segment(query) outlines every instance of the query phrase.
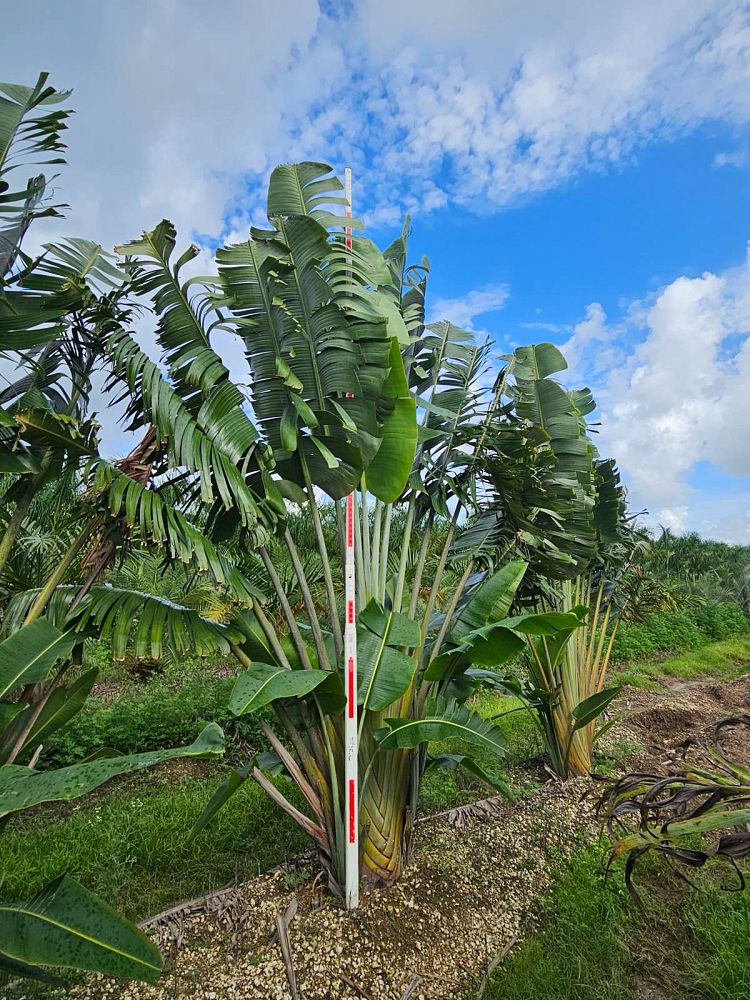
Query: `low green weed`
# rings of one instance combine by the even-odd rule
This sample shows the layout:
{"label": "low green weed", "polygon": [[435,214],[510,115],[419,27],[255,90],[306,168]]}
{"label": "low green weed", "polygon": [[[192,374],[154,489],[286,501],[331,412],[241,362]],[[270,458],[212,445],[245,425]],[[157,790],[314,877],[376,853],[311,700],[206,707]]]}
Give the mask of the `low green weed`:
{"label": "low green weed", "polygon": [[256,745],[259,740],[259,728],[251,716],[238,720],[228,710],[228,701],[234,682],[233,677],[218,677],[210,673],[193,671],[183,678],[179,685],[171,675],[154,677],[145,684],[131,683],[124,685],[113,701],[108,703],[90,699],[81,712],[51,738],[43,753],[42,762],[48,766],[65,766],[81,759],[103,746],[109,746],[123,753],[133,753],[170,747],[191,742],[206,722],[215,721],[224,728],[228,738],[228,749],[231,755],[232,746],[240,742]]}
{"label": "low green weed", "polygon": [[[246,782],[204,832],[192,843],[188,843],[188,833],[222,778],[218,769],[212,776],[178,781],[154,771],[147,782],[135,780],[100,796],[84,800],[62,817],[44,809],[31,816],[13,818],[4,832],[0,878],[0,899],[29,898],[47,881],[65,871],[102,896],[130,919],[142,919],[181,901],[238,880],[245,880],[299,853],[308,843],[298,828],[253,781]],[[299,806],[293,785],[283,781],[284,792]]]}
{"label": "low green weed", "polygon": [[613,679],[619,684],[626,684],[650,690],[659,690],[658,676],[668,676],[684,679],[693,679],[701,677],[715,677],[721,679],[730,679],[747,673],[750,668],[750,635],[744,634],[718,642],[705,644],[698,649],[684,652],[661,660],[629,662],[625,670],[616,672]]}
{"label": "low green weed", "polygon": [[641,623],[622,623],[619,627],[613,644],[612,659],[633,661],[650,657],[660,652],[674,652],[699,648],[708,642],[727,639],[748,632],[748,620],[739,606],[725,602],[717,602],[697,609],[677,612],[657,612]]}

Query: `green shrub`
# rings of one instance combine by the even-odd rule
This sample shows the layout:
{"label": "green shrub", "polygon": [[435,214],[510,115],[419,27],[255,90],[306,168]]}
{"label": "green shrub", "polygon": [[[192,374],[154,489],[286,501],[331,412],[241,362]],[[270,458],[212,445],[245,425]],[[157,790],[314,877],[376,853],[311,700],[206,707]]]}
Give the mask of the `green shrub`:
{"label": "green shrub", "polygon": [[716,640],[722,640],[747,631],[748,623],[746,616],[737,604],[726,602],[720,602],[698,609],[692,616],[695,623],[702,632]]}
{"label": "green shrub", "polygon": [[634,660],[644,658],[655,652],[656,647],[646,625],[638,623],[627,624],[623,623],[619,627],[614,640],[612,652],[612,660]]}
{"label": "green shrub", "polygon": [[207,722],[216,721],[227,733],[230,758],[233,744],[245,743],[258,744],[260,730],[251,715],[237,720],[226,707],[235,680],[192,671],[177,688],[172,677],[155,677],[146,684],[131,685],[110,704],[91,699],[80,713],[52,737],[42,756],[46,765],[64,766],[75,762],[106,745],[124,753],[133,753],[170,747],[191,742]]}
{"label": "green shrub", "polygon": [[706,642],[708,637],[695,623],[688,613],[682,612],[658,612],[651,616],[646,624],[657,650],[666,652],[676,650],[697,648]]}
{"label": "green shrub", "polygon": [[721,602],[707,605],[695,611],[659,612],[652,615],[643,623],[623,623],[619,626],[613,646],[612,658],[619,661],[645,659],[659,652],[678,652],[684,650],[697,649],[709,642],[725,639],[748,631],[748,621],[739,606],[731,603]]}

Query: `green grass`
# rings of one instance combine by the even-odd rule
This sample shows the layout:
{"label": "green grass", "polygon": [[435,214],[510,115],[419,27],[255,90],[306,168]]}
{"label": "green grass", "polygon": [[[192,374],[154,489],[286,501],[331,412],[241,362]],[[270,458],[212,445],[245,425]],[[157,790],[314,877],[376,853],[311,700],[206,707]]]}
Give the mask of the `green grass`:
{"label": "green grass", "polygon": [[750,635],[741,635],[717,642],[664,659],[630,663],[624,670],[616,671],[612,678],[618,683],[627,684],[652,690],[659,690],[658,677],[665,676],[686,679],[713,677],[720,679],[732,679],[748,672],[750,668]]}
{"label": "green grass", "polygon": [[[65,870],[104,897],[129,917],[141,919],[176,903],[237,880],[244,880],[299,853],[309,844],[300,831],[254,782],[247,782],[194,844],[187,844],[188,831],[221,780],[222,772],[218,766],[214,776],[175,781],[157,770],[114,786],[110,792],[84,799],[63,813],[49,808],[12,819],[3,835],[0,899],[29,898],[48,880]],[[476,799],[493,791],[471,776],[449,771],[429,771],[425,784],[422,805],[428,811],[438,811]],[[510,760],[518,760],[538,750],[533,723],[528,713],[518,711],[499,721],[507,736]],[[517,706],[514,700],[484,694],[474,706],[486,716]],[[489,757],[481,762],[505,777],[505,767]],[[296,804],[301,805],[290,782],[286,782],[287,794]]]}
{"label": "green grass", "polygon": [[[705,872],[698,877],[696,890],[676,881],[663,863],[655,859],[642,860],[638,870],[638,885],[646,908],[640,912],[627,897],[621,870],[615,868],[606,884],[601,873],[605,858],[602,848],[593,846],[578,853],[558,874],[552,890],[543,904],[540,930],[512,951],[492,977],[483,1000],[633,1000],[642,995],[678,1000],[687,996],[709,1000],[746,1000],[750,993],[750,892],[724,892],[720,887],[727,873]],[[634,989],[636,980],[647,990]]]}
{"label": "green grass", "polygon": [[[252,780],[247,782],[192,845],[187,843],[188,832],[222,778],[218,768],[214,777],[184,779],[176,784],[154,771],[146,783],[140,781],[116,788],[107,795],[85,799],[66,815],[52,818],[47,811],[12,819],[3,834],[0,899],[30,898],[45,882],[66,870],[129,917],[140,920],[176,903],[237,880],[247,879],[299,853],[308,843],[301,832]],[[299,804],[290,782],[286,782],[288,796]]]}
{"label": "green grass", "polygon": [[[503,715],[495,720],[504,733],[507,743],[506,761],[500,761],[490,752],[456,739],[447,740],[430,746],[431,753],[468,753],[486,770],[508,782],[516,793],[529,789],[529,783],[521,785],[508,777],[508,765],[518,764],[538,755],[542,748],[539,733],[529,710],[518,710],[522,705],[520,699],[484,691],[471,700],[470,707],[485,718]],[[425,812],[437,812],[473,801],[482,796],[495,794],[491,787],[462,770],[439,770],[431,767],[426,773],[422,789],[421,804]]]}
{"label": "green grass", "polygon": [[631,996],[627,986],[628,953],[622,941],[626,917],[625,890],[614,880],[606,887],[600,873],[602,854],[598,849],[590,848],[577,855],[561,874],[544,905],[542,930],[511,952],[493,977],[483,1000],[603,1000],[626,1000]]}
{"label": "green grass", "polygon": [[687,910],[687,919],[698,949],[688,966],[692,979],[710,1000],[746,1000],[750,995],[750,888],[741,893],[719,893],[714,884],[709,891],[693,895]]}

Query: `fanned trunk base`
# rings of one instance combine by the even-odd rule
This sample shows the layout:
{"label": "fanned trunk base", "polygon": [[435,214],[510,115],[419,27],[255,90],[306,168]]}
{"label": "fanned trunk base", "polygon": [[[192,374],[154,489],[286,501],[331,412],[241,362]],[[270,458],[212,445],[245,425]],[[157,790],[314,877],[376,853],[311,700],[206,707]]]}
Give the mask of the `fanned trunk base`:
{"label": "fanned trunk base", "polygon": [[381,886],[391,885],[400,877],[407,859],[409,836],[407,805],[409,801],[409,763],[408,752],[388,754],[373,771],[367,792],[363,799],[360,820],[362,843],[362,879],[366,884]]}

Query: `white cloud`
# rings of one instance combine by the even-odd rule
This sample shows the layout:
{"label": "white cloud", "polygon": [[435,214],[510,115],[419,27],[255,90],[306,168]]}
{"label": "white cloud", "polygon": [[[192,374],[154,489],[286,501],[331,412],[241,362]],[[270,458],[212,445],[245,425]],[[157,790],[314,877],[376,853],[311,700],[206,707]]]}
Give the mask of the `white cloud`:
{"label": "white cloud", "polygon": [[607,317],[603,308],[598,302],[587,305],[585,318],[574,326],[570,336],[561,347],[562,352],[568,362],[568,370],[565,377],[572,383],[586,381],[597,386],[602,375],[611,371],[625,359],[622,345],[617,341],[621,331],[608,325]]}
{"label": "white cloud", "polygon": [[[571,361],[571,384],[590,378],[596,386],[601,416],[601,450],[616,457],[631,490],[634,507],[647,506],[651,522],[680,530],[698,528],[717,537],[750,540],[750,524],[742,494],[693,488],[689,481],[699,463],[709,463],[734,477],[750,476],[750,269],[750,253],[745,263],[722,274],[705,273],[698,277],[679,276],[649,299],[631,304],[623,321],[611,327],[600,305],[591,305],[562,350]],[[625,345],[637,334],[641,339],[633,349]]]}
{"label": "white cloud", "polygon": [[473,322],[475,318],[503,308],[510,294],[507,285],[500,284],[481,289],[473,290],[458,298],[450,298],[444,297],[431,299],[428,304],[429,311],[428,318],[429,322],[445,320],[469,330],[474,330]]}
{"label": "white cloud", "polygon": [[218,238],[228,229],[243,229],[262,203],[263,180],[273,162],[305,157],[325,158],[355,168],[357,206],[367,210],[370,220],[394,225],[405,210],[423,214],[452,202],[489,210],[565,181],[579,173],[627,160],[644,141],[677,134],[709,118],[741,123],[750,119],[750,21],[744,0],[634,0],[627,4],[604,4],[591,0],[533,0],[521,5],[478,0],[469,6],[441,0],[363,0],[352,6],[326,4],[324,15],[313,0],[261,5],[257,0],[227,0],[218,7],[193,0],[136,0],[126,5],[77,0],[74,17],[65,5],[28,0],[14,14],[0,41],[4,78],[25,81],[37,66],[48,68],[56,85],[75,87],[70,159],[63,183],[74,230],[111,244],[129,238],[166,215],[184,232]]}
{"label": "white cloud", "polygon": [[749,161],[748,155],[745,150],[735,150],[730,152],[720,152],[714,156],[713,165],[720,168],[726,166],[732,166],[738,168],[742,168],[747,166]]}
{"label": "white cloud", "polygon": [[[685,133],[704,121],[719,120],[738,126],[750,121],[750,14],[746,0],[633,0],[625,5],[591,0],[450,3],[446,0],[362,0],[352,5],[326,3],[323,15],[315,0],[291,0],[270,6],[255,0],[226,0],[218,7],[195,0],[133,0],[127,5],[80,0],[71,6],[28,0],[15,11],[0,40],[4,79],[29,82],[38,68],[50,69],[55,85],[75,87],[69,158],[57,191],[72,207],[65,231],[100,239],[106,246],[129,239],[167,215],[175,221],[185,242],[196,237],[205,248],[228,234],[242,236],[261,213],[265,179],[274,162],[319,157],[355,170],[355,208],[373,222],[396,226],[405,210],[422,216],[448,204],[486,212],[565,183],[580,173],[629,162],[645,143]],[[678,278],[613,326],[595,302],[574,329],[564,331],[572,378],[594,380],[604,413],[605,449],[619,457],[638,497],[676,524],[696,522],[698,507],[686,480],[697,462],[710,461],[735,474],[750,474],[750,456],[743,429],[750,425],[749,277],[743,268],[725,274]],[[432,312],[466,325],[505,302],[507,288],[496,286],[432,303]],[[228,340],[218,346],[240,379],[246,372],[237,344]],[[34,232],[38,242],[61,230],[46,220]],[[716,166],[736,164],[738,152],[718,153]],[[640,330],[642,343],[627,355],[622,344]],[[742,518],[732,513],[733,532],[741,530]]]}

